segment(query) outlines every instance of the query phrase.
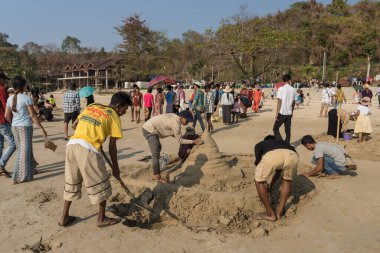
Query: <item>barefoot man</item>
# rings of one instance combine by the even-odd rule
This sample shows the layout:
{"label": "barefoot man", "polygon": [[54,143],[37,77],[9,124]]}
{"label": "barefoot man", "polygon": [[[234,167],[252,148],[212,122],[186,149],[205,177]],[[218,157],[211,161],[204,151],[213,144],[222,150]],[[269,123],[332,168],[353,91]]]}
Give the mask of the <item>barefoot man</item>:
{"label": "barefoot man", "polygon": [[180,144],[193,144],[198,145],[202,143],[202,141],[200,138],[193,140],[182,138],[181,129],[181,125],[186,125],[190,122],[193,122],[193,116],[189,110],[179,112],[179,116],[173,113],[169,113],[158,115],[152,118],[145,122],[142,129],[143,135],[148,142],[151,151],[152,161],[152,166],[154,175],[153,179],[159,181],[163,183],[167,183],[169,181],[165,178],[161,177],[160,172],[161,174],[159,160],[161,148],[160,138],[164,138],[170,136],[172,136],[176,138]]}
{"label": "barefoot man", "polygon": [[97,224],[98,228],[116,224],[121,220],[105,217],[106,200],[111,196],[112,192],[110,181],[102,155],[100,151],[104,142],[108,136],[110,137],[109,146],[109,151],[113,166],[112,171],[114,177],[119,180],[120,174],[117,158],[117,151],[116,140],[122,138],[122,132],[120,116],[124,115],[127,109],[131,104],[131,100],[127,93],[123,92],[117,92],[112,97],[109,106],[105,106],[100,104],[93,104],[85,108],[83,112],[79,115],[74,127],[76,127],[74,135],[71,138],[67,145],[66,152],[65,170],[64,205],[62,216],[59,225],[62,226],[68,226],[73,223],[75,217],[69,215],[70,206],[73,200],[77,200],[81,198],[81,194],[82,182],[85,186],[92,205],[99,204],[99,210]]}
{"label": "barefoot man", "polygon": [[[269,135],[255,146],[255,155],[256,159],[255,163],[256,167],[255,174],[255,182],[259,197],[266,210],[265,212],[256,214],[253,219],[260,220],[264,219],[271,221],[275,221],[281,217],[283,213],[285,204],[288,199],[292,180],[296,174],[296,169],[299,161],[299,157],[294,148],[286,141],[276,139],[276,137]],[[276,181],[282,175],[282,182],[279,203],[274,213],[274,211],[271,206],[268,192]]]}

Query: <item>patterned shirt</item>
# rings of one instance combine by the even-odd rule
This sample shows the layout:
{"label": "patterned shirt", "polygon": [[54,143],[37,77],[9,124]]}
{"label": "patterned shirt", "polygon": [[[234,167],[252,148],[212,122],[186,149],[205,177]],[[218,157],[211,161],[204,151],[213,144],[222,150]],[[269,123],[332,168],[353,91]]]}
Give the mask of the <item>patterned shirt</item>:
{"label": "patterned shirt", "polygon": [[212,91],[210,91],[206,93],[205,106],[205,112],[208,113],[214,113],[214,109],[215,105],[214,106],[215,96],[216,94]]}
{"label": "patterned shirt", "polygon": [[80,111],[80,99],[79,95],[76,91],[70,90],[68,90],[64,95],[63,101],[63,105],[64,113],[70,113]]}

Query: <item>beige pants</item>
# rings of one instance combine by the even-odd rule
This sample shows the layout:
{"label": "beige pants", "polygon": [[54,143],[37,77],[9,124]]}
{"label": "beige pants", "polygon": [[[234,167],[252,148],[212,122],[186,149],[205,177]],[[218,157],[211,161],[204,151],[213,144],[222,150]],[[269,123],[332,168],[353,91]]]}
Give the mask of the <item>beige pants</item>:
{"label": "beige pants", "polygon": [[112,190],[105,164],[101,154],[89,150],[78,144],[75,144],[67,146],[66,150],[65,173],[64,200],[71,201],[81,199],[81,194],[82,182],[84,183],[89,197],[92,204],[98,204],[103,201],[108,199],[112,195]]}
{"label": "beige pants", "polygon": [[296,169],[298,165],[299,159],[298,155],[296,152],[286,149],[278,149],[266,153],[262,158],[261,162],[257,166],[255,172],[255,180],[258,182],[266,182],[268,186],[270,185],[274,175],[277,170],[282,170],[282,175],[283,179],[291,181],[295,176],[297,171]]}

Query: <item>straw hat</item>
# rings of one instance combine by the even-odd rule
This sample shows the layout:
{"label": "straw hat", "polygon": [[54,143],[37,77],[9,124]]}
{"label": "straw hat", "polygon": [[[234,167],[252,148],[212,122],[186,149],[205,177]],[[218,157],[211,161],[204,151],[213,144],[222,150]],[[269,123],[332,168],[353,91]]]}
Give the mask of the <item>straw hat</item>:
{"label": "straw hat", "polygon": [[230,88],[231,87],[227,85],[225,89],[223,91],[227,93],[231,92],[233,90]]}
{"label": "straw hat", "polygon": [[371,101],[369,97],[363,97],[361,103],[362,105],[366,106],[370,105]]}

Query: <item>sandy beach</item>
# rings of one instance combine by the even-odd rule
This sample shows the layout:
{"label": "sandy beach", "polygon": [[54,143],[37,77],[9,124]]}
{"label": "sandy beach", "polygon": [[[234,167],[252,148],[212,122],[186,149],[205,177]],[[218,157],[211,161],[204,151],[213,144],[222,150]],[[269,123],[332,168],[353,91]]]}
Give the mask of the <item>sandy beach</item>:
{"label": "sandy beach", "polygon": [[[307,179],[297,178],[294,183],[293,196],[286,208],[286,218],[273,223],[262,221],[258,222],[251,219],[252,213],[262,211],[263,207],[259,205],[253,182],[254,162],[253,147],[272,131],[276,101],[267,98],[260,114],[253,114],[249,108],[249,118],[231,126],[225,126],[219,122],[214,125],[215,129],[210,138],[214,140],[220,152],[218,159],[231,170],[218,172],[221,166],[212,164],[213,160],[207,157],[203,164],[207,170],[199,170],[197,161],[174,172],[170,177],[178,181],[166,187],[150,180],[149,162],[137,162],[142,158],[150,154],[148,145],[141,132],[142,123],[130,122],[130,110],[122,119],[124,138],[118,142],[118,157],[123,179],[136,196],[148,192],[156,194],[150,205],[157,210],[162,205],[156,221],[148,227],[132,227],[125,223],[102,229],[96,227],[97,206],[92,206],[84,189],[82,199],[73,203],[70,214],[81,217],[79,221],[71,227],[63,228],[57,225],[62,210],[63,200],[65,145],[63,138],[63,111],[57,111],[53,122],[42,122],[48,135],[59,146],[55,152],[45,149],[43,136],[39,129],[35,129],[33,143],[39,172],[32,182],[13,185],[10,179],[1,176],[0,212],[2,216],[0,223],[0,252],[27,252],[41,241],[40,252],[188,252],[375,252],[380,252],[380,186],[377,181],[380,176],[380,112],[376,98],[371,109],[371,119],[374,132],[367,143],[358,144],[355,140],[338,142],[345,146],[358,164],[356,174],[344,176],[335,180],[311,177]],[[319,137],[322,141],[335,141],[321,135],[327,131],[327,118],[319,118],[320,92],[311,89],[311,105],[295,110],[292,125],[292,142],[300,156],[299,174],[309,169],[312,153],[299,144],[300,138],[307,133]],[[112,178],[113,196],[108,204],[110,217],[122,214],[129,219],[136,217],[131,206],[125,206],[130,201],[116,181]],[[173,166],[179,145],[174,138],[162,139],[163,152],[169,154]],[[111,95],[95,95],[95,102],[108,104]],[[357,107],[349,102],[343,105],[343,110],[352,111]],[[54,93],[58,106],[62,108],[62,94]],[[347,97],[352,98],[353,88],[344,88]],[[13,172],[14,154],[6,167]],[[351,121],[347,127],[352,130],[355,123]],[[140,210],[139,217],[144,218],[144,210]],[[200,131],[199,123],[196,130]],[[198,156],[203,154],[201,149]]]}

